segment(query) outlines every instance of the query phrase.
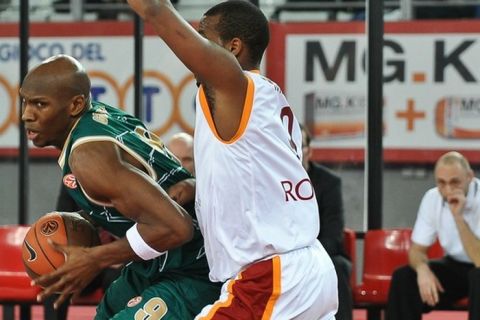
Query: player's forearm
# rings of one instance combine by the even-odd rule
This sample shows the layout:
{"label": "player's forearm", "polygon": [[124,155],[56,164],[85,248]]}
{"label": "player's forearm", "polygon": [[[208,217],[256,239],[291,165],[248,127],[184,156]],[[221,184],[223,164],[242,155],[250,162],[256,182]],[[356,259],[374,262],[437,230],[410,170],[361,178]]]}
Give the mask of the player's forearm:
{"label": "player's forearm", "polygon": [[155,221],[148,222],[148,220],[143,223],[137,223],[137,229],[144,242],[157,251],[164,251],[178,247],[192,239],[194,230],[191,216],[182,208],[178,204],[174,203],[173,205],[183,212],[182,216],[178,215],[179,214],[172,215],[178,222],[173,224],[169,224]]}
{"label": "player's forearm", "polygon": [[91,248],[89,253],[91,256],[91,261],[98,264],[102,270],[114,265],[127,263],[131,261],[138,260],[140,259],[135,253],[129,244],[126,238],[122,238],[115,241],[95,247]]}
{"label": "player's forearm", "polygon": [[[141,224],[136,224],[131,228],[136,228],[141,240],[125,237],[109,243],[95,247],[90,248],[91,260],[98,264],[101,269],[107,268],[113,265],[122,264],[143,259],[146,260],[159,256],[164,252],[170,249],[177,247],[190,240],[194,230],[186,236],[179,236],[174,233],[169,233],[167,229],[158,227]],[[145,258],[144,253],[152,256]],[[153,251],[155,254],[151,255]]]}
{"label": "player's forearm", "polygon": [[474,234],[464,219],[462,215],[458,217],[455,217],[455,220],[458,232],[465,251],[472,261],[476,267],[480,267],[480,241]]}

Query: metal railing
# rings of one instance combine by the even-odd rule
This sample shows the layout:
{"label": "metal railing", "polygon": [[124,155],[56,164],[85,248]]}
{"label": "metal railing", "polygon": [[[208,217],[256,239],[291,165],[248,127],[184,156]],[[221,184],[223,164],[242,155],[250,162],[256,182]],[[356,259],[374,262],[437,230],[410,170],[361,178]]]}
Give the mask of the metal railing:
{"label": "metal railing", "polygon": [[[67,3],[53,3],[53,1],[35,1],[29,5],[32,20],[57,21],[63,17],[67,20],[76,21],[103,19],[120,19],[132,19],[131,11],[126,3],[87,3],[83,1],[71,1]],[[281,13],[290,12],[329,12],[328,20],[335,20],[337,12],[356,11],[366,10],[366,1],[356,0],[316,1],[302,1],[290,2],[286,0],[260,0],[260,8],[273,20],[280,20]],[[385,0],[383,5],[386,10],[398,10],[400,20],[410,20],[416,18],[415,12],[418,8],[435,7],[467,7],[480,6],[480,0]],[[19,0],[0,0],[0,21],[13,21],[18,18]],[[180,13],[186,13],[194,11],[199,15],[212,5],[212,1],[185,1],[179,0],[176,6]],[[35,20],[35,12],[39,16]]]}
{"label": "metal railing", "polygon": [[[271,17],[273,20],[279,20],[281,12],[294,12],[317,11],[328,11],[333,12],[345,10],[345,11],[358,9],[362,10],[366,10],[366,1],[343,1],[339,0],[332,2],[323,2],[320,0],[317,2],[300,1],[292,2],[287,2],[281,5],[276,6]],[[415,13],[416,9],[426,7],[463,7],[480,6],[480,0],[386,0],[383,3],[385,9],[389,10],[396,9],[400,10],[400,15],[402,20],[411,20],[416,18]]]}

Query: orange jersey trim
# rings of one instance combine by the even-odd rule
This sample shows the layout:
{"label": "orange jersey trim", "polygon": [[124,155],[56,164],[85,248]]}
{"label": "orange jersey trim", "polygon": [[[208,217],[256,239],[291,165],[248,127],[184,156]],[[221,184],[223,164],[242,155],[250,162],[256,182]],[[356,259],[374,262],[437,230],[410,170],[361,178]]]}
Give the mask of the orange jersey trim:
{"label": "orange jersey trim", "polygon": [[229,140],[225,140],[220,137],[217,131],[206,97],[203,86],[200,87],[199,92],[199,98],[201,107],[210,128],[213,133],[218,140],[224,143],[229,144],[233,143],[243,136],[247,126],[252,111],[253,105],[254,90],[255,88],[253,81],[247,74],[246,76],[248,81],[247,88],[242,114],[239,126],[234,136]]}
{"label": "orange jersey trim", "polygon": [[235,296],[231,293],[233,292],[232,288],[236,281],[240,280],[242,276],[240,275],[238,279],[236,280],[231,281],[228,286],[228,293],[229,291],[228,297],[226,301],[220,301],[215,303],[208,314],[205,316],[200,318],[199,320],[205,320],[212,319],[215,315],[219,308],[226,307],[230,306]]}
{"label": "orange jersey trim", "polygon": [[[227,290],[227,298],[222,301],[218,301],[213,304],[207,315],[200,318],[200,320],[225,319],[225,315],[229,319],[245,319],[240,316],[247,312],[251,315],[255,315],[255,319],[268,320],[272,318],[274,307],[281,293],[281,260],[278,255],[268,260],[262,261],[253,265],[242,272],[237,279],[229,282]],[[255,287],[252,292],[252,283],[255,283]]]}
{"label": "orange jersey trim", "polygon": [[267,320],[271,319],[273,313],[273,309],[275,304],[279,297],[281,292],[281,262],[279,256],[272,257],[273,269],[273,289],[272,294],[269,299],[264,313],[261,320]]}

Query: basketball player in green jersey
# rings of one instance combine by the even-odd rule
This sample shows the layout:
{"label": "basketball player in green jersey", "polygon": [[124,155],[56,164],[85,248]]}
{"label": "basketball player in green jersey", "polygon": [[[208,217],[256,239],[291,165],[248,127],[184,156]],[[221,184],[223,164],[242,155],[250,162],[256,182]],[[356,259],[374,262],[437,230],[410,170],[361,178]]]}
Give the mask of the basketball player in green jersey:
{"label": "basketball player in green jersey", "polygon": [[[86,248],[53,245],[68,256],[66,263],[54,272],[36,279],[33,284],[45,287],[38,297],[39,302],[56,292],[60,292],[56,306],[73,294],[74,298],[103,268],[120,263],[126,264],[118,280],[111,285],[97,309],[96,319],[191,319],[206,305],[214,301],[219,295],[220,287],[208,280],[208,267],[203,248],[203,239],[197,225],[193,205],[186,200],[194,200],[192,194],[185,193],[184,185],[192,183],[190,175],[164,146],[160,139],[146,129],[141,121],[117,109],[101,103],[90,101],[90,81],[82,65],[71,56],[59,55],[46,60],[28,73],[19,92],[22,102],[22,119],[25,123],[28,138],[38,147],[53,146],[62,151],[58,161],[63,170],[63,182],[72,196],[90,219],[119,238],[117,241],[96,247]],[[175,194],[175,189],[182,189],[182,193]]]}

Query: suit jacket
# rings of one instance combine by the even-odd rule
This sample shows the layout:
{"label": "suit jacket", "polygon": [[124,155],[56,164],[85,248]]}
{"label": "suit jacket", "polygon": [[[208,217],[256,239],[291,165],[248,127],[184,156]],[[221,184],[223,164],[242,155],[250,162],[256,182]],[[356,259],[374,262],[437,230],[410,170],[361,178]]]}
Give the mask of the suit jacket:
{"label": "suit jacket", "polygon": [[320,223],[320,232],[317,238],[322,244],[330,256],[341,255],[346,256],[344,252],[343,234],[344,226],[344,211],[341,186],[341,179],[326,167],[309,161],[309,168],[308,173],[314,189],[319,209]]}

